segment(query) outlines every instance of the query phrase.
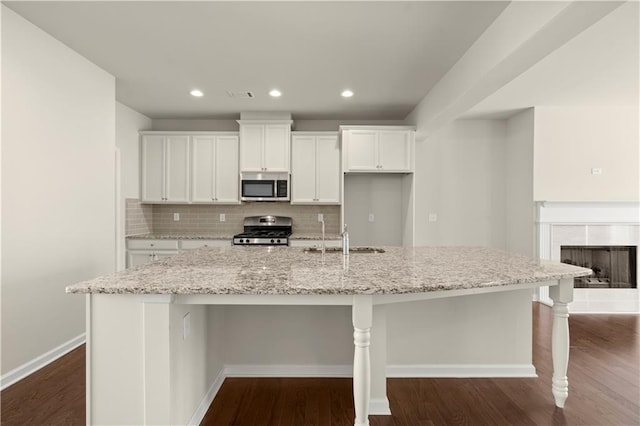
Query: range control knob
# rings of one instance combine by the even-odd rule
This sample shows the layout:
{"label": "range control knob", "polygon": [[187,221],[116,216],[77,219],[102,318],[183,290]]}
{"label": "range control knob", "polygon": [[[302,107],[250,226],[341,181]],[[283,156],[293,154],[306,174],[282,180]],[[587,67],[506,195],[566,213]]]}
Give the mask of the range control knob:
{"label": "range control knob", "polygon": [[244,241],[245,240],[241,239],[240,238],[239,243],[243,243]]}
{"label": "range control knob", "polygon": [[279,239],[277,239],[276,242],[279,243],[282,241]]}
{"label": "range control knob", "polygon": [[271,239],[270,242],[273,243],[275,242],[274,239]]}

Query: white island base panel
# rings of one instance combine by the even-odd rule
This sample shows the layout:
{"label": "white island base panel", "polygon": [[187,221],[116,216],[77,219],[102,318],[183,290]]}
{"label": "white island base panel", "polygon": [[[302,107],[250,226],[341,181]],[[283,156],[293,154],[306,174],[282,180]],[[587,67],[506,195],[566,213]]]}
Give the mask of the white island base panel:
{"label": "white island base panel", "polygon": [[368,414],[391,414],[386,393],[387,363],[385,312],[381,305],[431,299],[516,290],[549,285],[553,301],[552,358],[553,363],[552,392],[556,406],[563,408],[568,395],[567,369],[569,356],[568,304],[573,298],[573,278],[547,282],[410,294],[366,295],[184,295],[87,294],[87,424],[197,424],[203,417],[226,375],[224,363],[224,316],[221,309],[223,305],[351,305],[354,336],[353,388],[356,425],[369,425]]}

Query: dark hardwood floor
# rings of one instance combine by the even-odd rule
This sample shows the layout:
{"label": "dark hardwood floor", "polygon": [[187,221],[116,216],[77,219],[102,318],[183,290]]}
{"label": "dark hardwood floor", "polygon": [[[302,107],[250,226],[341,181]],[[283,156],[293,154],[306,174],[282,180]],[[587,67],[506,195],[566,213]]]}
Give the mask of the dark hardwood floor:
{"label": "dark hardwood floor", "polygon": [[[570,317],[571,345],[569,372],[570,394],[564,409],[555,408],[550,390],[551,364],[550,344],[551,308],[534,303],[534,361],[539,377],[520,379],[389,379],[387,388],[393,416],[371,416],[371,426],[409,425],[640,425],[640,315],[585,315],[575,314]],[[202,422],[203,425],[353,425],[353,408],[350,379],[306,379],[284,378],[265,379],[229,378],[225,382]],[[84,348],[81,347],[1,393],[1,425],[84,424]]]}
{"label": "dark hardwood floor", "polygon": [[0,393],[1,404],[0,421],[1,425],[81,425],[85,423],[85,345],[83,345],[6,389]]}

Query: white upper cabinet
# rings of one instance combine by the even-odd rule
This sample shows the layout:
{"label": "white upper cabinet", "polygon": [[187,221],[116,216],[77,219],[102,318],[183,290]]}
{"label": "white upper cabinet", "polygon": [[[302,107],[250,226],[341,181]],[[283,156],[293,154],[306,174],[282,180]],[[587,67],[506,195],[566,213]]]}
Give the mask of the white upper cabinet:
{"label": "white upper cabinet", "polygon": [[340,180],[341,176],[340,159],[340,147],[337,133],[329,132],[294,132],[292,138],[292,170],[291,183],[292,189],[291,200],[292,204],[340,204]]}
{"label": "white upper cabinet", "polygon": [[184,203],[189,202],[189,137],[182,135],[143,135],[141,145],[141,198],[143,202],[159,202]]}
{"label": "white upper cabinet", "polygon": [[245,172],[260,172],[264,171],[283,172],[289,172],[290,166],[289,160],[290,154],[291,120],[266,121],[246,120],[239,120],[240,128],[240,171]]}
{"label": "white upper cabinet", "polygon": [[237,132],[153,132],[141,132],[141,201],[148,203],[212,203],[239,204],[239,181],[238,156],[239,144]]}
{"label": "white upper cabinet", "polygon": [[192,180],[191,184],[192,192],[191,201],[195,203],[221,203],[234,204],[239,203],[238,187],[239,183],[238,160],[238,135],[198,135],[192,136]]}
{"label": "white upper cabinet", "polygon": [[341,128],[342,134],[345,168],[346,172],[413,172],[414,129],[402,126],[346,126]]}

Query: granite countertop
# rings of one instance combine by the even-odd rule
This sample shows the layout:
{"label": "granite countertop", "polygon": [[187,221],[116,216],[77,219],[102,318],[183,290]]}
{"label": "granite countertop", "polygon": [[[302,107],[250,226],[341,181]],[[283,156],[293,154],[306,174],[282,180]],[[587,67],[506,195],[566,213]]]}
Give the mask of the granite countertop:
{"label": "granite countertop", "polygon": [[203,248],[66,287],[67,293],[146,294],[244,294],[277,295],[300,294],[397,294],[490,287],[521,283],[540,282],[589,275],[592,270],[554,262],[542,261],[497,250],[477,247],[418,247],[414,248],[384,247],[385,253],[352,254],[344,257],[340,252],[322,254],[304,252],[302,248],[229,246],[220,248]]}
{"label": "granite countertop", "polygon": [[[232,240],[235,234],[242,232],[240,231],[234,234],[226,233],[151,233],[127,236],[126,239],[172,239],[187,240],[210,239],[215,239]],[[321,234],[315,234],[293,233],[289,238],[293,240],[321,240],[322,238]],[[340,240],[341,236],[338,234],[325,234],[325,240]]]}
{"label": "granite countertop", "polygon": [[[313,234],[295,233],[295,232],[288,238],[291,240],[322,240],[322,234]],[[325,234],[325,240],[341,240],[341,235],[337,234]]]}

